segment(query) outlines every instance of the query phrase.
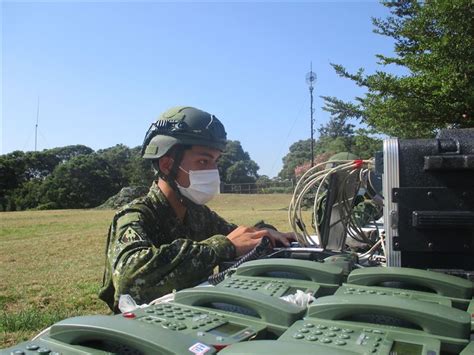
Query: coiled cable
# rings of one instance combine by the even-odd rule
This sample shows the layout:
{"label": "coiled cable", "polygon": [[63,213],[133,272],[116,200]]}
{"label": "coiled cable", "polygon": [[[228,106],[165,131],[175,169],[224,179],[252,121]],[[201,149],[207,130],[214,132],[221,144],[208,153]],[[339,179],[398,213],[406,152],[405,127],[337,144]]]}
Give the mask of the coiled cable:
{"label": "coiled cable", "polygon": [[272,250],[270,238],[266,236],[264,236],[256,247],[240,259],[233,265],[227,269],[220,272],[216,274],[209,276],[208,281],[210,285],[216,285],[223,281],[227,276],[235,272],[236,268],[237,268],[242,264],[246,262],[258,259],[268,254]]}

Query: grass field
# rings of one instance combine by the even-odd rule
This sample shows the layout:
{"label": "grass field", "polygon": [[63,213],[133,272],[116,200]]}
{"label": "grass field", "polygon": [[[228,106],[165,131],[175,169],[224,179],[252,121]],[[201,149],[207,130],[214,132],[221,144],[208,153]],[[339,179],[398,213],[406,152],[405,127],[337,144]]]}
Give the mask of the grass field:
{"label": "grass field", "polygon": [[[93,314],[109,314],[108,307],[98,299],[97,294],[102,282],[106,236],[108,226],[114,214],[114,210],[56,210],[48,211],[0,212],[0,349],[30,338],[46,327],[62,319],[76,315]],[[283,231],[288,231],[287,210],[291,195],[283,194],[259,195],[243,195],[221,194],[208,205],[229,221],[237,224],[251,225],[261,219]]]}

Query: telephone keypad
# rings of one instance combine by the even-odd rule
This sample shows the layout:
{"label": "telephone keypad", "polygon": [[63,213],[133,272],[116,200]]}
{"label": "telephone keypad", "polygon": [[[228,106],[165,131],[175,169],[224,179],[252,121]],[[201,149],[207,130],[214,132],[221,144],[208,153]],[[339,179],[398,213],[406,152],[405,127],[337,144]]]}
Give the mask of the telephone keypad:
{"label": "telephone keypad", "polygon": [[273,280],[265,281],[252,279],[248,279],[236,276],[232,276],[234,277],[225,280],[223,286],[229,288],[259,290],[264,293],[272,296],[276,294],[282,294],[288,287],[286,282],[278,280]]}
{"label": "telephone keypad", "polygon": [[344,328],[335,325],[331,325],[330,321],[317,323],[302,320],[294,323],[279,339],[288,341],[291,333],[292,340],[300,342],[319,343],[334,347],[346,347],[355,348],[359,351],[366,353],[377,353],[380,349],[383,353],[388,345],[382,346],[384,339],[385,332],[381,330],[366,327],[356,329]]}
{"label": "telephone keypad", "polygon": [[406,291],[402,291],[398,289],[386,287],[368,286],[357,285],[357,287],[347,284],[343,284],[335,293],[334,295],[371,295],[380,295],[393,296],[401,298],[415,299],[437,303],[452,306],[452,302],[449,298],[443,297],[438,295],[420,291],[412,291],[414,290]]}
{"label": "telephone keypad", "polygon": [[[217,286],[220,287],[224,287],[228,289],[239,289],[257,291],[263,293],[267,295],[276,297],[280,297],[284,295],[289,291],[294,292],[293,290],[298,288],[303,290],[307,290],[309,286],[299,286],[292,286],[291,280],[287,280],[283,279],[280,280],[276,279],[257,279],[252,277],[246,276],[233,275],[232,277],[226,279]],[[320,288],[314,284],[311,293]]]}
{"label": "telephone keypad", "polygon": [[[264,326],[250,327],[247,325],[233,323],[232,318],[225,315],[210,311],[205,310],[201,311],[186,305],[159,304],[150,306],[143,310],[136,311],[137,320],[143,322],[167,329],[201,337],[203,342],[210,344],[222,343],[228,344],[246,339],[255,335],[257,330],[260,331],[264,329]],[[226,331],[230,332],[224,336]]]}
{"label": "telephone keypad", "polygon": [[25,350],[19,349],[15,349],[10,352],[11,355],[22,355],[31,354],[29,353],[33,352],[36,354],[51,355],[61,355],[61,353],[59,352],[53,351],[50,349],[45,347],[41,347],[35,344],[28,344],[25,346]]}

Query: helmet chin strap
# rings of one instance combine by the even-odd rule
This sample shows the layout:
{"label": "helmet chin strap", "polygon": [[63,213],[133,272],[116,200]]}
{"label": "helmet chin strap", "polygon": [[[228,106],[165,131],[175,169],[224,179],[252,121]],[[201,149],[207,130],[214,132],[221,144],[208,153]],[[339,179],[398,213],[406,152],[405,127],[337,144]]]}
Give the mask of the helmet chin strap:
{"label": "helmet chin strap", "polygon": [[185,152],[185,147],[180,146],[176,148],[172,166],[168,175],[165,175],[162,171],[158,170],[159,177],[166,181],[170,186],[175,193],[179,201],[186,206],[193,203],[189,199],[182,195],[178,188],[176,180],[179,168]]}

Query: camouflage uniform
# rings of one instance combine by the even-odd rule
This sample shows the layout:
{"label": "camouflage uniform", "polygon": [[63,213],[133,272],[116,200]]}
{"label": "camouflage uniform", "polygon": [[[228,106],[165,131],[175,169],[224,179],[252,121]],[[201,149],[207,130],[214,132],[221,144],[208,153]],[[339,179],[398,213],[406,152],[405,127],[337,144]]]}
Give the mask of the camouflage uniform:
{"label": "camouflage uniform", "polygon": [[183,223],[179,220],[158,186],[154,182],[147,196],[136,200],[116,213],[109,230],[106,253],[106,266],[102,288],[99,297],[106,302],[114,312],[118,312],[118,299],[121,294],[130,294],[138,304],[148,303],[154,299],[170,292],[174,289],[181,289],[197,285],[212,273],[213,269],[220,261],[235,259],[235,247],[226,237],[237,226],[227,222],[204,205],[189,204]]}

